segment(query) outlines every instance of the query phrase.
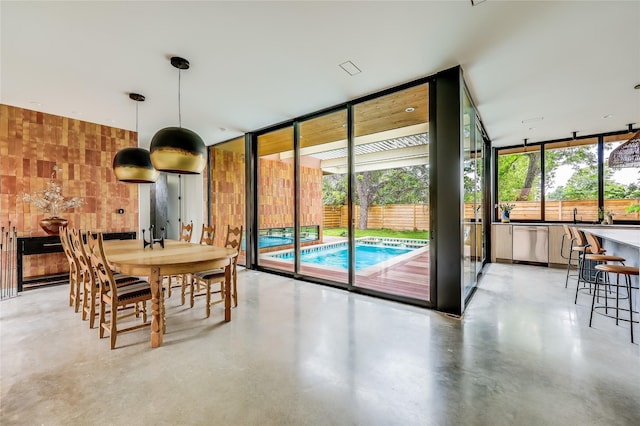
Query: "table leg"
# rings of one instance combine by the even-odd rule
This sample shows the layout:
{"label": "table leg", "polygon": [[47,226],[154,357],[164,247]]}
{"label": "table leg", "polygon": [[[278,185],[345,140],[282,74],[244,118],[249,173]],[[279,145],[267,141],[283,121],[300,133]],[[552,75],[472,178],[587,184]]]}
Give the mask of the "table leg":
{"label": "table leg", "polygon": [[152,268],[150,277],[149,277],[152,295],[151,307],[152,311],[151,328],[151,347],[154,348],[162,345],[163,335],[163,319],[161,302],[162,304],[162,292],[160,272],[159,268]]}
{"label": "table leg", "polygon": [[225,313],[225,322],[231,321],[231,266],[229,263],[225,268],[225,289],[224,287],[225,295],[224,301]]}

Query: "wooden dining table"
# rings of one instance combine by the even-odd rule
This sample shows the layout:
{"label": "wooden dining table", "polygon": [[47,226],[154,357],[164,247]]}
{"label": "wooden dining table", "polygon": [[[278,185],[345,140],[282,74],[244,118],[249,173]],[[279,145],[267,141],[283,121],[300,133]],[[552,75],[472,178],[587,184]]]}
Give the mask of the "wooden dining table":
{"label": "wooden dining table", "polygon": [[164,249],[157,242],[152,249],[148,246],[144,249],[142,240],[115,240],[103,242],[105,253],[112,269],[122,274],[148,277],[152,292],[151,315],[151,347],[158,347],[162,345],[164,328],[162,282],[163,276],[192,273],[215,269],[225,269],[224,302],[224,322],[231,322],[231,266],[232,260],[237,254],[236,250],[227,248],[189,243],[181,241],[165,240]]}

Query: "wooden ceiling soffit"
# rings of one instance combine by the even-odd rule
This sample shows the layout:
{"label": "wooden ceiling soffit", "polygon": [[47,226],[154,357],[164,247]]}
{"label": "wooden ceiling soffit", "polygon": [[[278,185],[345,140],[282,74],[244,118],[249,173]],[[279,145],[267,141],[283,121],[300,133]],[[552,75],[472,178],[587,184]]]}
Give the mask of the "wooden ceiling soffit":
{"label": "wooden ceiling soffit", "polygon": [[[355,123],[355,134],[356,138],[368,136],[370,140],[377,139],[382,140],[384,133],[418,125],[428,128],[429,114],[429,97],[428,83],[374,99],[354,105]],[[309,147],[347,139],[346,126],[347,118],[346,109],[305,121],[300,122],[301,147]],[[287,127],[258,137],[258,156],[285,152],[293,149],[293,127]],[[407,112],[407,108],[413,108],[412,112]]]}
{"label": "wooden ceiling soffit", "polygon": [[241,154],[245,154],[245,140],[244,136],[242,136],[227,142],[222,143],[214,145],[211,148],[213,149]]}

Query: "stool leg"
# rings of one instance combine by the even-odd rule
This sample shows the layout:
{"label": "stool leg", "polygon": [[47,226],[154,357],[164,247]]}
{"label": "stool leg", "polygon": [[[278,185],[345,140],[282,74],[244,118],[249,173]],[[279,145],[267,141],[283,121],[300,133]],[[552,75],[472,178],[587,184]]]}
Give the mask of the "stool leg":
{"label": "stool leg", "polygon": [[592,326],[592,322],[595,304],[596,296],[597,291],[598,293],[598,279],[600,274],[599,270],[597,274],[596,272],[596,282],[592,297],[592,303],[590,315],[589,326],[590,327]]}
{"label": "stool leg", "polygon": [[627,275],[626,274],[625,279],[627,286],[628,297],[629,303],[629,317],[631,341],[631,343],[634,343],[633,324],[633,310],[632,295],[631,280],[631,276]]}
{"label": "stool leg", "polygon": [[568,259],[568,264],[566,277],[565,284],[565,288],[569,287],[568,286],[568,279],[569,277],[572,264],[573,257],[572,256],[573,251],[570,246],[570,251]]}
{"label": "stool leg", "polygon": [[577,299],[580,286],[580,282],[584,271],[584,261],[583,256],[582,258],[579,252],[578,255],[578,275],[577,279],[576,292],[574,302],[574,304],[577,304]]}

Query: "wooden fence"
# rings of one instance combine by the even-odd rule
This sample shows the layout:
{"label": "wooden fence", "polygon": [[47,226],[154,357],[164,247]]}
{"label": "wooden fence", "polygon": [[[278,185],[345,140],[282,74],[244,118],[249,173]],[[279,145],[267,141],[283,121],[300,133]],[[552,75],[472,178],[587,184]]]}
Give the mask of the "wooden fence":
{"label": "wooden fence", "polygon": [[[368,229],[413,230],[429,230],[429,204],[396,205],[374,206],[370,207],[368,217]],[[589,222],[595,222],[598,217],[597,201],[586,200],[582,201],[546,201],[545,206],[545,220],[550,221],[558,221],[569,222],[573,221],[573,211],[577,209],[576,217],[578,221]],[[605,209],[614,212],[614,220],[640,220],[640,212],[627,213],[626,209],[629,205],[640,203],[640,199],[626,200],[605,200]],[[347,227],[347,206],[324,206],[323,224],[324,228]],[[516,205],[510,216],[512,220],[540,220],[541,202],[510,202]],[[473,204],[465,204],[465,217],[473,218]],[[356,206],[354,214],[356,228],[358,227],[360,208]]]}

